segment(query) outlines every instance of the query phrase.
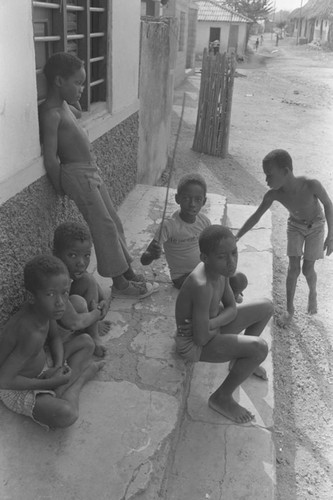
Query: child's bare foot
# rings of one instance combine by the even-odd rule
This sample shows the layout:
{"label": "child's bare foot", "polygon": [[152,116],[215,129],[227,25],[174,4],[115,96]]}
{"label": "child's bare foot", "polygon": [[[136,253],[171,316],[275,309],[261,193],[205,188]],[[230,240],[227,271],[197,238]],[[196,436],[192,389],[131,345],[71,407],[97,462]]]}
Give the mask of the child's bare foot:
{"label": "child's bare foot", "polygon": [[311,315],[315,314],[318,312],[317,305],[317,295],[315,291],[314,293],[310,293],[308,299],[308,313]]}
{"label": "child's bare foot", "polygon": [[213,394],[209,399],[208,404],[210,408],[224,416],[232,421],[240,424],[250,422],[255,418],[253,414],[245,408],[239,405],[232,397],[233,396],[225,397],[217,396]]}
{"label": "child's bare foot", "polygon": [[95,349],[93,354],[97,357],[101,357],[100,358],[105,356],[107,348],[106,350],[106,348],[98,339],[94,339],[95,345]]}
{"label": "child's bare foot", "polygon": [[260,365],[254,370],[253,375],[256,376],[261,379],[265,381],[269,380],[268,379],[267,373],[264,367]]}
{"label": "child's bare foot", "polygon": [[294,315],[294,314],[295,313],[286,311],[278,318],[277,323],[281,328],[286,328],[291,322]]}
{"label": "child's bare foot", "polygon": [[87,367],[83,373],[86,381],[88,381],[94,378],[95,375],[105,366],[106,362],[107,361],[102,360],[101,361],[91,362],[88,367]]}
{"label": "child's bare foot", "polygon": [[111,327],[111,322],[108,320],[98,321],[98,332],[100,336],[102,336],[106,335],[109,331]]}

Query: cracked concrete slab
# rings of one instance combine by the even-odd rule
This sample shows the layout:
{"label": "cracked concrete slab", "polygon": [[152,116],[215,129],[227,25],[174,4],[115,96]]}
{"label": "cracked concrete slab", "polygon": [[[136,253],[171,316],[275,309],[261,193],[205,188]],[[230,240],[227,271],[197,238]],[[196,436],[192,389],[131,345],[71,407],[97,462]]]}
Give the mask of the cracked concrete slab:
{"label": "cracked concrete slab", "polygon": [[102,500],[126,500],[146,488],[154,472],[154,457],[163,443],[173,431],[176,424],[178,409],[178,402],[174,397],[164,393],[144,390],[129,382],[106,382],[93,381],[83,389],[81,397],[81,414],[78,421],[69,429],[46,432],[28,419],[6,412],[2,419],[2,427],[6,429],[6,433],[1,433],[1,451],[0,458],[2,481],[0,489],[0,498],[4,500],[61,500],[90,500],[94,498]]}

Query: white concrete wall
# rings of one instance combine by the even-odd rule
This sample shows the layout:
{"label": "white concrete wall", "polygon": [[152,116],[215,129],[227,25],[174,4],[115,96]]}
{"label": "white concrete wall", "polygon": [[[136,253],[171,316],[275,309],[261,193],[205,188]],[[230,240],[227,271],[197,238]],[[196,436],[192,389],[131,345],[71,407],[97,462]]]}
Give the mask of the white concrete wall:
{"label": "white concrete wall", "polygon": [[112,86],[112,111],[115,112],[127,106],[138,99],[139,58],[140,42],[140,26],[141,4],[136,0],[112,0],[112,25],[111,36],[112,40],[111,45],[112,54],[111,58],[112,62],[112,76],[111,80]]}
{"label": "white concrete wall", "polygon": [[[39,141],[37,106],[37,94],[35,72],[35,59],[32,18],[32,4],[30,0],[0,0],[0,63],[1,67],[0,78],[0,205],[45,174]],[[82,125],[86,130],[91,141],[96,139],[139,110],[138,90],[139,64],[140,16],[140,2],[136,0],[108,0],[109,19],[108,54],[108,73],[109,83],[107,104],[92,106],[92,110],[82,118]]]}
{"label": "white concrete wall", "polygon": [[[0,184],[12,177],[16,177],[20,171],[31,167],[31,163],[40,156],[37,108],[37,99],[34,49],[32,33],[32,23],[31,2],[23,2],[19,0],[1,0],[0,5],[0,64],[1,68],[0,77]],[[38,172],[42,173],[41,165],[39,165]]]}

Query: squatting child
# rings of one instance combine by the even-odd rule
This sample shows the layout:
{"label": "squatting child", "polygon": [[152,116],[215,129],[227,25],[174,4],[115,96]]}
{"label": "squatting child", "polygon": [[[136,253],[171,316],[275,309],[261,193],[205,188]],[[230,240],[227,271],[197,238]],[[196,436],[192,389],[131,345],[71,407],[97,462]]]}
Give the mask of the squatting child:
{"label": "squatting child", "polygon": [[[179,290],[184,281],[197,265],[200,261],[200,254],[198,241],[199,236],[203,229],[211,225],[210,220],[203,214],[199,212],[206,202],[207,185],[204,179],[200,174],[193,173],[182,176],[178,184],[175,201],[181,208],[174,212],[171,218],[165,220],[163,225],[162,230],[158,229],[153,239],[141,257],[141,263],[146,266],[161,256],[161,244],[163,244],[166,259],[169,266],[171,278],[174,285]],[[247,285],[247,281],[246,276],[242,273],[238,273],[232,280],[232,285],[235,292],[235,296],[238,302],[242,302],[242,293]]]}
{"label": "squatting child", "polygon": [[[328,256],[333,252],[333,208],[332,203],[326,191],[320,182],[314,179],[309,179],[303,176],[295,177],[293,171],[292,158],[286,150],[278,149],[270,152],[263,160],[263,168],[266,178],[266,182],[270,189],[264,196],[260,205],[254,213],[244,224],[237,234],[238,239],[253,227],[270,207],[274,201],[281,203],[289,212],[287,227],[287,254],[289,258],[289,264],[286,283],[287,310],[282,315],[279,322],[282,327],[289,324],[294,314],[294,299],[297,281],[301,268],[301,258],[303,257],[302,271],[306,279],[309,288],[308,305],[307,309],[309,314],[317,314],[317,293],[316,288],[317,276],[315,270],[315,260],[323,258],[325,249]],[[325,226],[325,216],[327,221],[328,233],[324,242]],[[319,202],[324,206],[324,214],[321,206]]]}
{"label": "squatting child", "polygon": [[[235,236],[228,228],[218,225],[212,225],[202,231],[199,240],[201,261],[183,284],[176,301],[176,321],[177,325],[176,348],[179,355],[185,359],[195,362],[199,361],[217,363],[231,361],[229,374],[209,399],[209,407],[237,423],[246,423],[254,418],[250,411],[239,405],[233,398],[234,391],[252,373],[263,379],[268,379],[265,370],[260,364],[265,360],[268,350],[266,342],[259,337],[273,314],[273,304],[267,299],[237,306],[228,280],[236,271],[238,256]],[[244,335],[236,335],[244,331]]]}
{"label": "squatting child", "polygon": [[[92,243],[91,235],[88,229],[85,225],[74,222],[65,222],[57,227],[54,234],[53,247],[53,253],[65,263],[72,281],[70,289],[70,299],[64,315],[58,322],[61,330],[70,331],[74,327],[72,322],[75,311],[79,319],[88,318],[84,325],[80,327],[90,334],[94,341],[95,345],[95,349],[94,354],[100,357],[104,356],[106,350],[100,340],[99,331],[101,327],[103,334],[109,329],[111,323],[104,321],[102,324],[100,320],[104,317],[103,311],[109,309],[111,297],[106,298],[105,294],[92,275],[86,271],[90,262]],[[96,311],[96,304],[100,313],[96,320],[96,315],[89,320],[87,312]],[[67,338],[66,332],[63,338]],[[74,330],[78,329],[75,325]]]}
{"label": "squatting child", "polygon": [[[66,427],[71,425],[78,419],[79,403],[79,396],[81,389],[86,382],[92,379],[105,362],[92,362],[92,355],[95,346],[90,336],[86,334],[78,336],[63,346],[57,328],[56,321],[61,319],[65,311],[69,296],[70,280],[66,267],[59,259],[51,255],[42,255],[36,257],[27,263],[24,269],[24,282],[28,295],[28,300],[19,311],[6,324],[0,335],[0,399],[11,411],[28,416],[45,428]],[[48,366],[45,349],[47,343],[52,359],[52,366]]]}
{"label": "squatting child", "polygon": [[53,185],[58,193],[67,194],[76,204],[90,228],[97,258],[98,272],[105,277],[113,277],[113,295],[118,296],[145,298],[158,289],[158,284],[146,283],[143,275],[136,275],[131,266],[132,259],[127,248],[123,227],[113,205],[108,191],[99,174],[91,154],[91,146],[87,136],[77,119],[81,117],[81,107],[79,103],[86,75],[83,62],[72,54],[59,52],[50,57],[44,68],[48,89],[46,100],[41,104],[39,109],[41,136],[43,145],[44,165]]}

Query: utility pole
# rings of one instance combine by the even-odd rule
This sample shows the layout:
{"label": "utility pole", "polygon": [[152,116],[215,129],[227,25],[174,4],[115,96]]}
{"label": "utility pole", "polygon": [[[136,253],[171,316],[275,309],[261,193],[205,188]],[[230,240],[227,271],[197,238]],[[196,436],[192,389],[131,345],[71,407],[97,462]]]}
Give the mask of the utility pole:
{"label": "utility pole", "polygon": [[301,0],[300,7],[299,17],[298,24],[297,37],[296,44],[297,46],[299,42],[299,38],[301,37],[301,22],[302,8],[303,0]]}

